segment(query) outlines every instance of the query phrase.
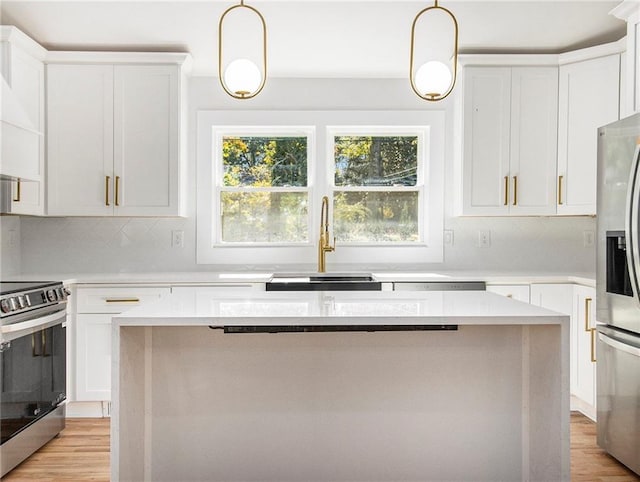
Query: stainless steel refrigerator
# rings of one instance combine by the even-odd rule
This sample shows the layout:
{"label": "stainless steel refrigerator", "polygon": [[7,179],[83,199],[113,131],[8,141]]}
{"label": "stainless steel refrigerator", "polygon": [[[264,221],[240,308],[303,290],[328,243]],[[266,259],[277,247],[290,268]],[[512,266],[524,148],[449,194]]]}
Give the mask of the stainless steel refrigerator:
{"label": "stainless steel refrigerator", "polygon": [[636,473],[640,474],[640,113],[598,129],[597,252],[597,277],[596,320],[601,323],[597,328],[597,444]]}

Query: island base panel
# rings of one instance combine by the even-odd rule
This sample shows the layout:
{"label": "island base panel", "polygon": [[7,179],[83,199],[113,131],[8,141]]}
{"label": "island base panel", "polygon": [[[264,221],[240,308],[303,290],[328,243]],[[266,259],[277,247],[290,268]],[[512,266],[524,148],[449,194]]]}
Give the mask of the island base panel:
{"label": "island base panel", "polygon": [[425,332],[227,334],[204,327],[119,327],[120,369],[114,401],[115,443],[114,474],[118,480],[189,481],[267,481],[514,480],[568,480],[568,396],[563,387],[566,361],[562,359],[560,325],[537,326],[460,326],[459,331]]}

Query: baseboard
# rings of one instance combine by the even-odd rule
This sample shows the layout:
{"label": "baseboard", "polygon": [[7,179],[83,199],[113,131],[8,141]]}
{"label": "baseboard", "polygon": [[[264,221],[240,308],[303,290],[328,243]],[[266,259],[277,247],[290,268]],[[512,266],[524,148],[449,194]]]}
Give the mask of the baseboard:
{"label": "baseboard", "polygon": [[66,418],[103,418],[110,417],[111,409],[111,401],[105,401],[104,402],[98,401],[82,402],[77,401],[73,402],[67,402],[66,407]]}
{"label": "baseboard", "polygon": [[596,423],[596,407],[595,407],[572,395],[571,394],[570,401],[570,411],[578,411]]}

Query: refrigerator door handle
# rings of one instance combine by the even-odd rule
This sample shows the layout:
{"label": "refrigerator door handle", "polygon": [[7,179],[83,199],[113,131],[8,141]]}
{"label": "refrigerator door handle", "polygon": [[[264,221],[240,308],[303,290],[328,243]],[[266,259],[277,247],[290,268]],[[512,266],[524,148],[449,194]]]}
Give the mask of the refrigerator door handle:
{"label": "refrigerator door handle", "polygon": [[598,336],[601,341],[606,344],[613,348],[627,353],[640,358],[640,348],[634,347],[621,342],[611,338],[602,333],[599,333]]}
{"label": "refrigerator door handle", "polygon": [[626,253],[629,272],[634,298],[639,305],[640,303],[640,286],[638,278],[638,260],[640,259],[639,228],[639,214],[638,209],[640,201],[640,144],[635,148],[628,185],[626,208],[625,216],[626,220],[625,225],[625,234],[627,242],[627,248]]}

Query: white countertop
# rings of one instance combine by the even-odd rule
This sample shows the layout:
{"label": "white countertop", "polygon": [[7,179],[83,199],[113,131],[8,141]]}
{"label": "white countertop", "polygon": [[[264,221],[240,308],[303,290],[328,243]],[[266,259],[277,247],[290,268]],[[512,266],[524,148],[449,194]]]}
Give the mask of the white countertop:
{"label": "white countertop", "polygon": [[[259,272],[204,272],[200,272],[94,273],[39,273],[18,275],[9,277],[6,281],[37,280],[61,280],[67,284],[173,284],[182,285],[246,283],[265,283],[273,273],[269,271]],[[388,272],[374,271],[373,274],[382,282],[460,281],[484,281],[490,284],[566,283],[575,283],[595,287],[595,273],[588,273],[518,272],[464,271],[397,272]]]}
{"label": "white countertop", "polygon": [[199,325],[222,326],[265,326],[284,325],[288,326],[335,325],[496,325],[532,325],[568,323],[569,317],[542,308],[484,291],[410,292],[385,291],[367,292],[261,292],[257,291],[234,293],[194,292],[167,295],[160,300],[130,310],[113,318],[114,324],[121,326],[195,326]]}

